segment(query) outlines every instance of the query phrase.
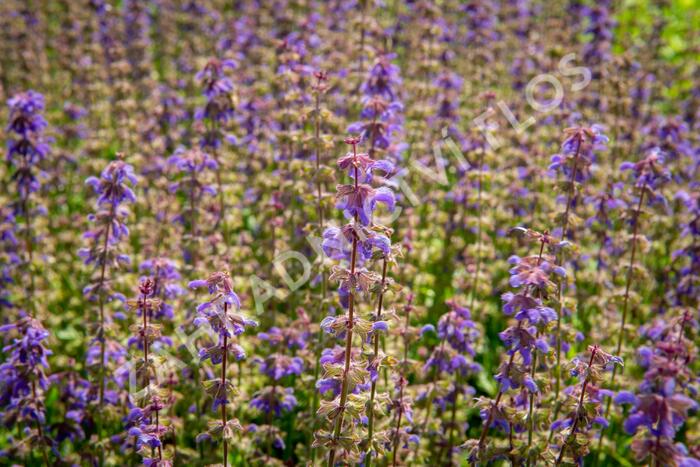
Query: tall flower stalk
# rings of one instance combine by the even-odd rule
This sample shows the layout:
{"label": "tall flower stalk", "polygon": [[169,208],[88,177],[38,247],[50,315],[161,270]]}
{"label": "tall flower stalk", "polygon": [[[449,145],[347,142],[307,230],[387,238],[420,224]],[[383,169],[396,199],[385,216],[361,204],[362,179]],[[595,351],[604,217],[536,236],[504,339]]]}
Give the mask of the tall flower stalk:
{"label": "tall flower stalk", "polygon": [[44,135],[47,123],[42,114],[45,106],[44,96],[34,91],[30,90],[15,96],[8,100],[10,110],[6,159],[14,168],[11,178],[16,184],[16,190],[18,198],[16,205],[12,208],[15,218],[21,216],[25,222],[23,231],[26,272],[29,284],[26,289],[27,300],[26,305],[27,309],[36,311],[33,296],[35,285],[35,275],[33,270],[34,246],[34,235],[32,231],[32,216],[40,210],[32,209],[30,196],[40,190],[40,166],[50,151],[50,147]]}
{"label": "tall flower stalk", "polygon": [[[385,307],[385,293],[395,285],[392,279],[387,276],[389,265],[396,265],[396,258],[402,254],[397,244],[387,249],[389,245],[389,236],[380,239],[386,242],[383,250],[379,250],[375,255],[377,259],[381,259],[382,267],[381,278],[378,285],[376,312],[370,317],[373,322],[371,336],[372,354],[368,361],[368,369],[371,381],[368,409],[367,453],[364,460],[367,466],[371,465],[374,448],[374,441],[376,413],[375,401],[377,392],[377,382],[386,357],[380,350],[380,343],[383,333],[388,331],[387,317],[382,315]],[[374,229],[381,227],[375,224]],[[386,228],[386,234],[391,232]]]}
{"label": "tall flower stalk", "polygon": [[[392,210],[394,205],[394,195],[388,188],[382,187],[376,189],[366,183],[372,180],[372,171],[377,170],[391,173],[391,165],[384,161],[374,161],[369,155],[357,153],[359,138],[349,137],[344,141],[352,147],[352,151],[338,160],[339,168],[349,171],[354,183],[337,186],[337,206],[351,222],[341,228],[329,227],[324,233],[323,249],[330,258],[349,260],[349,268],[334,266],[330,279],[338,281],[341,303],[347,310],[347,314],[342,316],[327,316],[320,325],[328,332],[345,338],[343,364],[324,364],[324,378],[317,383],[319,388],[327,386],[331,382],[339,382],[340,392],[333,401],[322,401],[318,414],[326,415],[333,425],[328,432],[321,430],[315,434],[314,446],[325,446],[328,450],[328,467],[334,466],[338,446],[348,452],[356,453],[359,439],[352,422],[345,430],[343,424],[346,412],[355,418],[362,413],[367,403],[366,399],[352,393],[369,377],[369,372],[361,363],[352,361],[353,345],[353,336],[356,332],[365,339],[374,327],[370,321],[360,318],[356,311],[358,293],[368,293],[380,284],[380,277],[360,265],[372,256],[372,251],[376,248],[388,255],[390,247],[388,238],[368,228],[371,222],[373,212],[379,202],[386,204]],[[348,251],[347,243],[352,243]]]}
{"label": "tall flower stalk", "polygon": [[[576,195],[577,184],[581,184],[590,178],[590,167],[595,161],[594,151],[602,149],[608,140],[606,136],[602,134],[602,128],[598,125],[586,127],[569,128],[565,130],[566,139],[562,145],[562,153],[552,156],[550,170],[561,171],[568,180],[566,184],[566,207],[561,219],[562,224],[560,233],[562,242],[566,240],[571,218],[571,213]],[[561,379],[562,317],[564,310],[564,291],[565,285],[564,281],[560,281],[558,288],[558,297],[559,309],[557,315],[556,340],[556,377],[554,401],[558,401],[560,390]],[[563,264],[564,258],[560,253],[557,264]]]}
{"label": "tall flower stalk", "polygon": [[691,368],[695,358],[695,349],[691,340],[686,337],[686,333],[697,332],[698,322],[687,309],[680,317],[673,318],[669,323],[661,317],[642,329],[643,334],[652,339],[652,346],[639,347],[637,354],[642,367],[645,371],[643,380],[636,394],[626,390],[620,391],[615,398],[616,404],[633,406],[624,423],[624,429],[627,434],[636,434],[641,427],[645,429],[635,437],[631,445],[636,461],[643,462],[647,459],[651,459],[651,465],[658,466],[670,464],[696,466],[698,461],[688,456],[686,447],[680,443],[674,444],[674,438],[688,418],[688,412],[697,409],[698,404],[692,397],[694,393],[691,385],[692,375]]}
{"label": "tall flower stalk", "polygon": [[219,172],[219,164],[208,154],[197,148],[189,150],[179,148],[168,160],[168,164],[174,168],[178,180],[170,184],[169,188],[170,192],[180,192],[187,198],[181,214],[174,219],[183,224],[186,232],[184,238],[186,245],[184,252],[185,259],[194,267],[197,263],[197,253],[201,230],[200,224],[204,224],[208,222],[203,204],[207,196],[215,196],[217,192],[216,188],[207,182],[207,177],[212,171]]}
{"label": "tall flower stalk", "polygon": [[[513,292],[508,292],[502,295],[504,315],[512,315],[516,322],[498,335],[507,347],[508,360],[502,363],[495,378],[499,385],[499,391],[495,401],[481,399],[478,404],[481,409],[481,419],[485,420],[480,438],[476,444],[472,443],[471,459],[487,462],[501,453],[498,447],[486,445],[487,436],[490,426],[494,425],[509,433],[509,451],[513,450],[512,432],[523,421],[529,419],[530,430],[533,429],[532,421],[535,396],[540,393],[543,383],[538,383],[534,373],[538,352],[544,355],[549,352],[549,345],[544,337],[556,318],[556,312],[544,302],[543,297],[548,297],[556,288],[552,275],[563,277],[566,273],[562,267],[556,265],[554,255],[544,250],[546,246],[555,251],[560,245],[546,232],[541,233],[530,229],[517,228],[513,230],[522,233],[526,239],[539,243],[537,254],[521,257],[513,256],[508,260],[513,266],[510,271],[510,285],[520,290]],[[522,402],[530,400],[527,417],[521,417],[516,411],[504,410],[501,404],[503,395],[512,389],[520,389],[528,391]],[[528,435],[528,446],[532,445],[532,430]],[[511,458],[511,462],[523,462],[527,459]]]}
{"label": "tall flower stalk", "polygon": [[568,394],[568,398],[564,405],[564,409],[569,409],[569,414],[566,418],[555,421],[551,427],[552,432],[568,429],[568,433],[563,433],[561,437],[560,450],[555,462],[556,467],[561,464],[567,452],[571,455],[574,463],[578,463],[588,451],[589,440],[587,436],[583,440],[579,435],[581,431],[588,431],[594,423],[604,427],[608,424],[602,415],[601,398],[609,394],[598,388],[603,371],[624,363],[621,358],[605,353],[597,344],[588,348],[589,358],[577,358],[571,362],[570,375],[582,378],[581,384]]}
{"label": "tall flower stalk", "polygon": [[402,419],[405,417],[409,423],[413,423],[412,399],[406,394],[408,383],[408,370],[410,365],[409,358],[409,346],[415,334],[410,326],[411,314],[414,308],[413,303],[414,298],[413,294],[409,294],[406,298],[406,303],[403,309],[405,316],[403,326],[398,329],[398,335],[401,336],[403,344],[403,358],[400,364],[398,374],[396,375],[398,398],[392,401],[391,407],[396,411],[396,422],[392,442],[392,465],[396,466],[399,459],[399,447],[404,438],[408,438],[408,440],[418,444],[419,438],[414,434],[409,434],[407,431],[401,432]]}
{"label": "tall flower stalk", "polygon": [[50,465],[47,447],[53,447],[53,442],[45,431],[46,419],[46,409],[44,403],[44,392],[48,390],[49,382],[45,372],[49,367],[47,358],[52,352],[45,347],[50,333],[36,319],[25,317],[12,324],[0,326],[0,331],[12,337],[10,342],[1,350],[9,356],[0,367],[0,376],[2,380],[0,387],[0,405],[4,417],[15,417],[17,421],[27,425],[23,439],[12,448],[26,454],[31,453],[34,446],[39,446],[45,467]]}
{"label": "tall flower stalk", "polygon": [[[630,297],[636,258],[640,222],[645,199],[648,205],[665,204],[665,198],[659,190],[670,178],[669,172],[664,166],[664,158],[658,149],[653,148],[645,158],[636,163],[625,161],[620,166],[621,171],[630,171],[634,190],[637,197],[635,208],[631,215],[632,233],[630,252],[630,259],[627,269],[620,322],[620,326],[617,335],[616,354],[621,352],[624,340]],[[614,388],[617,368],[613,368],[610,380],[610,387]],[[611,406],[612,399],[608,399],[605,410],[605,416],[607,416]],[[604,432],[599,439],[598,452],[602,446]]]}
{"label": "tall flower stalk", "polygon": [[197,111],[195,116],[196,120],[204,120],[205,124],[204,133],[200,143],[202,150],[210,153],[220,169],[216,170],[216,179],[219,203],[219,211],[216,225],[218,226],[225,218],[225,202],[222,176],[222,162],[220,156],[220,150],[224,139],[229,142],[236,142],[232,135],[224,134],[223,130],[234,115],[233,84],[230,78],[226,77],[226,71],[236,67],[235,61],[229,59],[223,60],[212,58],[207,63],[205,67],[194,78],[202,83],[203,93],[207,100],[205,106]]}
{"label": "tall flower stalk", "polygon": [[156,281],[150,278],[144,278],[139,285],[139,294],[138,298],[127,301],[127,306],[141,315],[141,323],[131,327],[136,331],[139,344],[143,353],[143,359],[136,364],[136,375],[141,377],[142,390],[137,394],[138,405],[130,411],[127,421],[131,426],[128,431],[128,437],[135,438],[134,448],[141,453],[144,459],[144,464],[154,464],[160,466],[169,466],[172,462],[163,458],[162,436],[167,432],[167,428],[160,423],[160,412],[165,406],[162,393],[157,384],[153,384],[157,371],[155,359],[149,354],[152,344],[161,337],[161,327],[151,321],[162,305],[161,299],[156,297]]}
{"label": "tall flower stalk", "polygon": [[98,383],[99,405],[103,405],[105,397],[106,341],[106,326],[111,321],[105,310],[105,305],[109,300],[124,299],[122,295],[114,292],[111,287],[110,274],[114,269],[130,264],[129,256],[118,251],[119,243],[130,234],[125,222],[128,216],[128,211],[122,204],[135,202],[136,198],[130,186],[135,186],[137,181],[132,166],[120,159],[109,163],[99,178],[90,176],[85,182],[97,193],[96,212],[87,218],[95,225],[83,235],[89,245],[79,251],[78,255],[83,258],[86,265],[94,265],[96,272],[89,285],[84,288],[83,293],[90,301],[97,300],[99,309],[99,320],[97,324],[97,334],[95,340],[99,346],[99,379]]}
{"label": "tall flower stalk", "polygon": [[246,317],[240,313],[241,304],[237,295],[233,290],[233,282],[228,273],[224,272],[214,272],[206,280],[196,280],[189,283],[191,289],[206,287],[210,295],[209,300],[203,302],[197,308],[198,315],[194,322],[195,326],[202,326],[208,324],[218,339],[218,343],[201,348],[199,354],[201,360],[210,360],[213,365],[221,364],[220,378],[202,382],[205,390],[213,399],[212,409],[215,411],[220,406],[220,420],[210,421],[208,432],[198,435],[198,441],[216,436],[221,438],[223,446],[223,461],[224,467],[228,466],[228,442],[233,439],[234,434],[242,428],[238,419],[228,417],[227,406],[236,389],[233,380],[227,378],[229,353],[238,360],[242,360],[246,355],[242,347],[231,341],[237,336],[241,335],[247,327],[257,326],[256,322]]}
{"label": "tall flower stalk", "polygon": [[[352,235],[352,248],[349,273],[346,277],[348,294],[347,316],[345,325],[346,329],[345,359],[342,377],[340,400],[337,407],[339,412],[336,416],[335,426],[333,430],[332,442],[328,457],[328,467],[333,467],[335,463],[336,448],[335,443],[338,442],[342,428],[348,393],[352,347],[352,342],[354,323],[355,288],[354,286],[357,258],[358,236],[353,230]],[[359,194],[359,178],[357,160],[357,145],[360,141],[350,138],[345,141],[352,146],[353,153],[354,187],[348,194],[352,193],[357,197]],[[358,222],[359,215],[356,208],[353,217],[354,223]]]}

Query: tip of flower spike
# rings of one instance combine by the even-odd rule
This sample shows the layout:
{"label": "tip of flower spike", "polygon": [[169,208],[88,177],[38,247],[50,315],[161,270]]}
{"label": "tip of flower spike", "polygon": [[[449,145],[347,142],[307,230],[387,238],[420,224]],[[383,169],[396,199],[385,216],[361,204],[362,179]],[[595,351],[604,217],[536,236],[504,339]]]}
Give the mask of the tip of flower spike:
{"label": "tip of flower spike", "polygon": [[344,139],[344,141],[345,143],[351,145],[355,145],[359,144],[360,140],[360,137],[356,136],[349,136]]}

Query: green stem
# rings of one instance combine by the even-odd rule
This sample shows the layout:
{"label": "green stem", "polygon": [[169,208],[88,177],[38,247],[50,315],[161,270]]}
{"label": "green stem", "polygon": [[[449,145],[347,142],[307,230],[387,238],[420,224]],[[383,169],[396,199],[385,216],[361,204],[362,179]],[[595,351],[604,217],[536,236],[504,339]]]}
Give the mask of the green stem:
{"label": "green stem", "polygon": [[[372,444],[374,424],[374,402],[376,391],[376,379],[371,384],[371,389],[369,402],[368,423],[367,454],[365,458],[367,467],[371,467],[372,451]],[[381,286],[378,299],[376,319],[379,320],[382,312],[384,295],[384,289],[386,281],[388,259],[384,256],[383,260]],[[373,363],[377,359],[379,350],[379,332],[374,332],[372,337],[373,341],[374,351],[372,359]]]}
{"label": "green stem", "polygon": [[[342,427],[349,386],[348,381],[348,375],[350,370],[354,317],[354,303],[355,289],[351,288],[348,299],[348,315],[346,335],[345,354],[345,358],[343,375],[341,387],[341,393],[338,413],[333,436],[333,444],[330,449],[328,459],[328,467],[333,467],[335,462],[336,450],[335,443],[339,438]],[[356,264],[358,240],[357,233],[353,231],[350,275],[354,278]],[[359,187],[359,176],[357,164],[355,164],[354,173],[354,178],[355,190],[357,191]],[[352,143],[355,160],[357,159],[357,148],[356,143]],[[357,214],[354,216],[355,224],[359,221]]]}

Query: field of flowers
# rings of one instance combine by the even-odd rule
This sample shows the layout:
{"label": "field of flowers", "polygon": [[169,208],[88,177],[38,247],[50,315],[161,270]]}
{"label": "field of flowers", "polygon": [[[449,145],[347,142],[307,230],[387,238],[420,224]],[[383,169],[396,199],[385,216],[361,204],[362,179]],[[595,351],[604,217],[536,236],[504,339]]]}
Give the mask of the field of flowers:
{"label": "field of flowers", "polygon": [[4,0],[0,2],[0,135],[5,155],[0,178],[0,465],[59,466],[335,465],[700,466],[698,334],[700,326],[700,7],[694,0],[476,0],[269,0]]}

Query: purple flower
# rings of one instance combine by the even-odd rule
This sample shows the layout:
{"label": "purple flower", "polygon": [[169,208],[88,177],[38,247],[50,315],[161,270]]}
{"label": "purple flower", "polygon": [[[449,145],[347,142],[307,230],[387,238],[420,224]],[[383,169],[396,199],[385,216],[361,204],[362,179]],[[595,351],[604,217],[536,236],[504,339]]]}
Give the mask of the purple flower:
{"label": "purple flower", "polygon": [[593,125],[589,127],[583,127],[569,128],[565,130],[566,137],[562,145],[561,154],[557,154],[552,156],[549,168],[551,172],[562,172],[566,179],[569,180],[575,175],[574,181],[581,183],[590,178],[590,167],[595,161],[595,152],[604,149],[609,139],[602,132],[603,128],[599,125]]}
{"label": "purple flower", "polygon": [[303,361],[300,357],[290,357],[279,353],[275,353],[265,358],[256,358],[255,360],[259,367],[261,373],[266,375],[276,381],[288,376],[296,375],[299,376],[303,373],[304,366]]}
{"label": "purple flower", "polygon": [[401,160],[401,153],[406,147],[398,141],[403,131],[403,119],[401,115],[403,106],[397,94],[397,89],[401,84],[398,67],[390,62],[395,56],[390,54],[380,56],[370,70],[367,80],[363,83],[360,89],[363,95],[363,108],[360,115],[363,120],[350,125],[347,131],[354,134],[359,133],[362,141],[367,143],[370,148],[370,156],[374,155],[375,150],[385,150],[392,160]]}
{"label": "purple flower", "polygon": [[246,317],[239,312],[241,305],[239,297],[233,290],[233,282],[227,272],[214,272],[205,280],[196,280],[189,283],[190,289],[207,287],[211,298],[201,303],[197,308],[198,316],[195,320],[195,324],[200,325],[208,321],[214,331],[222,335],[230,337],[243,333],[246,327],[257,327],[257,322]]}
{"label": "purple flower", "polygon": [[3,382],[0,386],[0,406],[6,415],[12,415],[28,423],[32,428],[36,422],[42,426],[45,422],[45,412],[43,402],[43,393],[49,388],[49,381],[44,372],[49,367],[47,357],[51,353],[44,345],[49,336],[49,332],[43,328],[40,322],[32,318],[26,317],[14,323],[0,327],[0,332],[9,334],[5,339],[10,341],[2,350],[7,357],[4,363],[0,367],[0,378]]}
{"label": "purple flower", "polygon": [[279,416],[286,412],[290,412],[296,407],[297,403],[293,388],[281,388],[272,386],[264,388],[255,393],[250,402],[250,406],[265,414],[271,414],[275,416]]}
{"label": "purple flower", "polygon": [[[196,111],[195,116],[197,120],[207,120],[211,123],[206,130],[200,143],[201,148],[216,151],[221,145],[224,136],[219,127],[228,123],[234,116],[233,97],[232,99],[233,83],[225,74],[226,70],[235,68],[235,62],[229,59],[223,60],[211,58],[202,71],[198,72],[195,78],[200,81],[203,88],[203,92],[207,99],[206,105]],[[229,135],[225,135],[227,140],[236,139]]]}
{"label": "purple flower", "polygon": [[650,204],[660,203],[665,205],[666,199],[659,189],[670,180],[670,174],[668,170],[664,165],[665,157],[659,148],[654,148],[650,150],[645,158],[635,163],[628,161],[623,162],[620,166],[620,171],[631,171],[631,175],[635,188],[648,191],[647,202]]}
{"label": "purple flower", "polygon": [[7,160],[17,167],[22,165],[18,158],[23,160],[29,166],[35,166],[47,156],[50,148],[45,139],[43,133],[48,125],[42,114],[45,106],[43,95],[32,90],[18,94],[8,100],[8,105],[10,109],[9,122],[7,129],[9,133],[8,143]]}

